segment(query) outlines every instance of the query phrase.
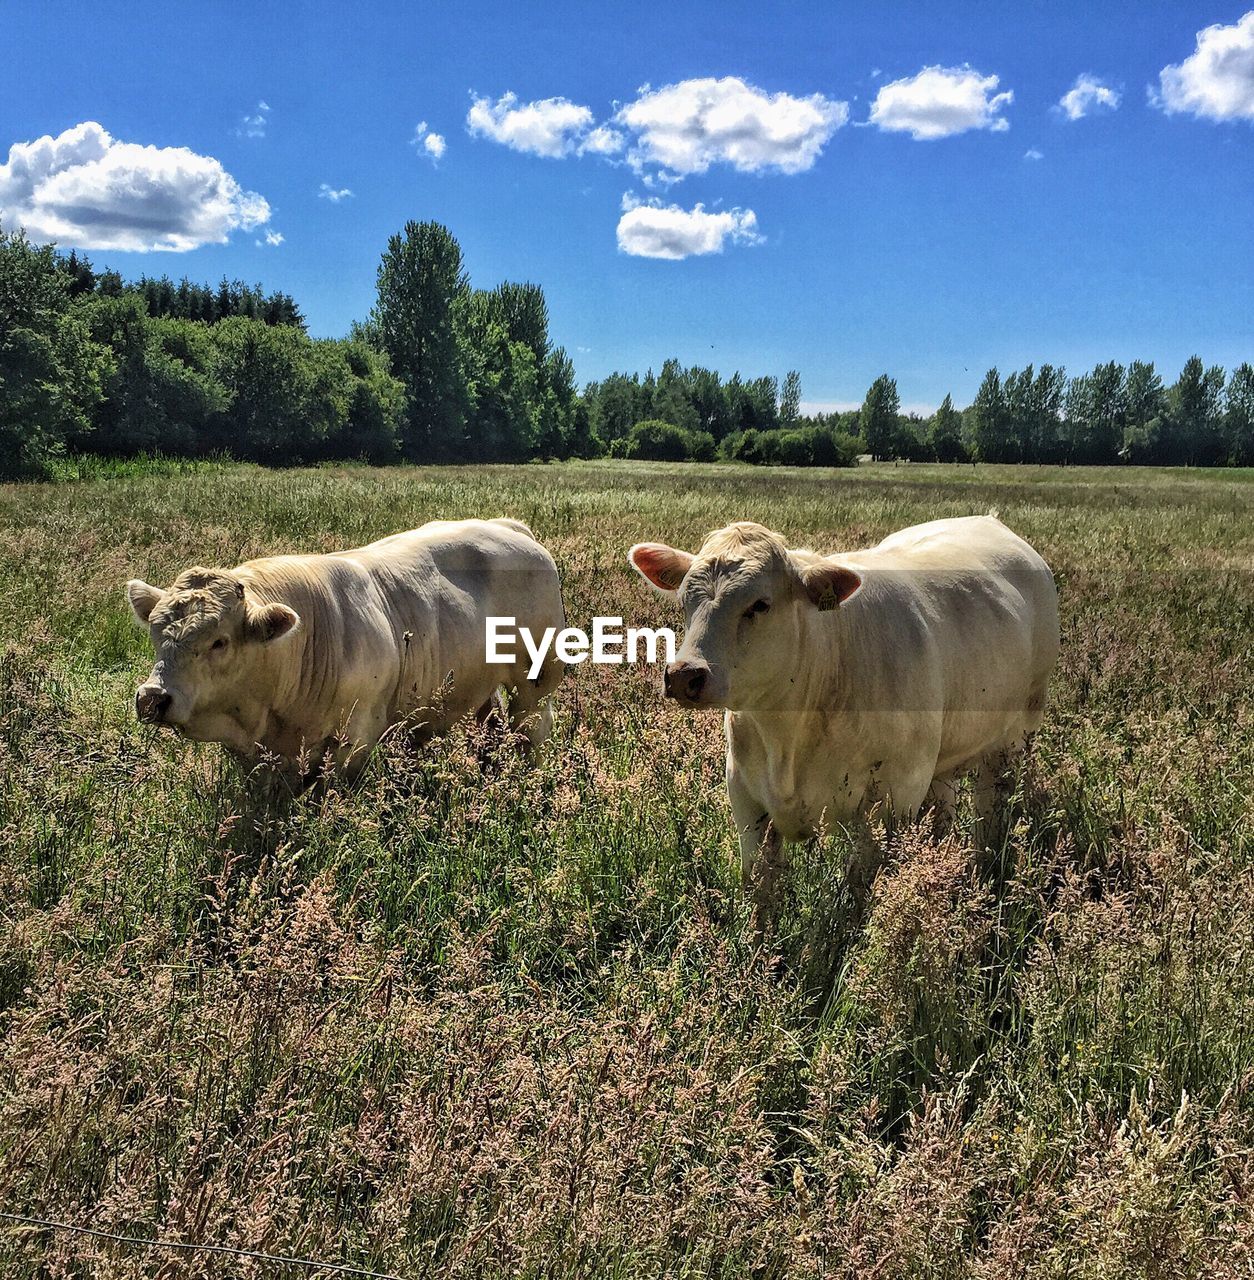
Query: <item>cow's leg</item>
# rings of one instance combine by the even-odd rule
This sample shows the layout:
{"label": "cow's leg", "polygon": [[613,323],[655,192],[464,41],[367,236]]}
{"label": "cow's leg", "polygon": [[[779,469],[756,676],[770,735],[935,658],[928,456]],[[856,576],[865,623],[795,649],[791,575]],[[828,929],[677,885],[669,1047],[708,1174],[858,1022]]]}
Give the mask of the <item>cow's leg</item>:
{"label": "cow's leg", "polygon": [[761,939],[772,926],[778,906],[779,876],[785,864],[783,841],[764,808],[743,786],[734,772],[728,771],[728,791],[740,849],[742,882],[752,904],[752,923],[757,936]]}
{"label": "cow's leg", "polygon": [[551,688],[542,676],[539,682],[524,680],[513,690],[508,700],[508,719],[511,730],[522,735],[526,741],[530,753],[535,754],[551,734],[553,717],[548,695]]}
{"label": "cow's leg", "polygon": [[476,722],[482,728],[490,728],[503,723],[506,715],[502,690],[496,689],[489,697],[476,711]]}
{"label": "cow's leg", "polygon": [[887,818],[882,835],[875,830],[868,816],[862,812],[852,820],[846,830],[852,845],[847,865],[845,881],[852,907],[853,922],[860,921],[866,910],[871,886],[883,862],[892,831],[891,815]]}
{"label": "cow's leg", "polygon": [[1006,838],[1009,812],[1009,803],[1015,789],[1015,770],[1025,750],[1027,733],[985,754],[979,762],[974,776],[973,795],[976,815],[975,844],[977,850],[998,850]]}
{"label": "cow's leg", "polygon": [[481,764],[485,763],[491,749],[497,745],[504,734],[509,723],[509,712],[504,690],[497,688],[476,711],[475,716],[477,725],[481,732],[478,742],[478,753]]}
{"label": "cow's leg", "polygon": [[[853,906],[854,921],[860,920],[865,913],[872,885],[901,824],[915,821],[928,798],[933,781],[934,757],[931,762],[884,778],[878,801],[867,802],[848,828],[853,845],[846,873],[846,884]],[[882,825],[882,832],[877,832],[872,822],[874,816]]]}
{"label": "cow's leg", "polygon": [[932,814],[934,838],[941,839],[950,833],[954,824],[957,801],[957,782],[953,774],[933,778],[923,803],[923,810]]}

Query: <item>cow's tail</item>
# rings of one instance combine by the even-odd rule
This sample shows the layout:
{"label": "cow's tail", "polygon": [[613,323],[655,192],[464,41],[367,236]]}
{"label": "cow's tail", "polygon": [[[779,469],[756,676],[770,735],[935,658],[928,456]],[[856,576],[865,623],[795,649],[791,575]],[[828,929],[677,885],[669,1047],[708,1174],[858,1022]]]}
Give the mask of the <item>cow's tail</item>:
{"label": "cow's tail", "polygon": [[510,517],[499,517],[494,519],[490,522],[501,525],[523,534],[534,541],[536,540],[534,533],[524,522]]}

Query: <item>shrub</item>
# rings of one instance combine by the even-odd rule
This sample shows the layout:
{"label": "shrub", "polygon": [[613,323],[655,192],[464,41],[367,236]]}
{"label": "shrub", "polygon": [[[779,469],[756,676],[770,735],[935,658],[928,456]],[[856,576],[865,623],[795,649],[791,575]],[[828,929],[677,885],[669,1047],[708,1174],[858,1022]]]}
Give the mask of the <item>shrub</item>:
{"label": "shrub", "polygon": [[861,443],[857,437],[841,431],[819,431],[815,446],[815,465],[842,467],[854,467],[862,450]]}
{"label": "shrub", "polygon": [[691,460],[702,462],[714,461],[717,456],[717,448],[715,440],[712,434],[706,431],[697,430],[688,433]]}
{"label": "shrub", "polygon": [[722,441],[719,454],[724,460],[745,462],[754,465],[814,466],[847,467],[855,465],[862,445],[856,438],[824,426],[763,431],[750,430],[734,433]]}
{"label": "shrub", "polygon": [[[694,434],[665,421],[650,419],[635,423],[627,438],[625,457],[636,459],[660,461],[687,461],[693,458]],[[707,437],[713,447],[712,437]]]}
{"label": "shrub", "polygon": [[781,465],[794,466],[808,466],[814,464],[814,445],[813,438],[816,433],[811,429],[782,430],[777,436],[777,455]]}
{"label": "shrub", "polygon": [[755,465],[761,463],[760,432],[754,429],[750,429],[732,433],[724,438],[720,445],[720,454],[725,460],[746,462]]}

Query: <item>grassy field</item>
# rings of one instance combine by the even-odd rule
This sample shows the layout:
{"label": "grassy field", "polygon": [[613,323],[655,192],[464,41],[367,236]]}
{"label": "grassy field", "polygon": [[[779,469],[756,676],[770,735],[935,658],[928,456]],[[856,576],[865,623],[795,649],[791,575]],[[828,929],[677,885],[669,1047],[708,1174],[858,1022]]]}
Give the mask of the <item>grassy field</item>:
{"label": "grassy field", "polygon": [[[240,466],[133,469],[0,492],[0,1211],[161,1238],[334,1260],[401,1276],[1186,1277],[1254,1274],[1254,472],[864,466],[849,473],[603,463],[521,468],[264,471]],[[389,746],[358,785],[276,811],[254,807],[220,753],[136,725],[130,700],[151,659],[120,590],[131,575],[164,584],[189,563],[232,565],[260,553],[350,546],[434,517],[510,514],[526,520],[557,556],[572,624],[618,612],[631,624],[679,623],[625,565],[627,546],[651,537],[690,547],[727,520],[752,517],[822,551],[866,545],[904,524],[995,507],[1052,562],[1063,598],[1063,655],[1044,729],[1020,784],[1014,828],[998,868],[979,879],[962,844],[908,835],[880,877],[863,931],[836,947],[831,916],[844,853],[837,840],[796,855],[777,955],[754,948],[723,788],[721,721],[663,704],[656,670],[578,667],[559,691],[555,737],[536,771],[458,732],[419,758]],[[268,1276],[306,1273],[218,1255],[172,1253],[0,1222],[3,1276]]]}

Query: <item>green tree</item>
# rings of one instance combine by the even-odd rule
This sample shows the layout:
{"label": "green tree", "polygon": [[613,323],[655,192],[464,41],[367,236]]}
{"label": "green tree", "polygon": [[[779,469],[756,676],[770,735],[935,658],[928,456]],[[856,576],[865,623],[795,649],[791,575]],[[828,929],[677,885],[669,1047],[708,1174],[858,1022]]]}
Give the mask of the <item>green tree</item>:
{"label": "green tree", "polygon": [[974,457],[983,462],[1007,462],[1016,460],[1019,452],[1019,441],[1014,431],[999,371],[994,367],[986,373],[971,407],[971,432]]}
{"label": "green tree", "polygon": [[1059,435],[1066,389],[1066,373],[1064,368],[1046,363],[1040,367],[1033,387],[1030,418],[1027,435],[1024,441],[1024,460],[1044,463],[1057,461],[1060,445]]}
{"label": "green tree", "polygon": [[560,458],[569,456],[574,429],[573,422],[577,399],[574,367],[564,347],[550,349],[541,368],[540,386],[541,390],[538,453],[541,458]]}
{"label": "green tree", "polygon": [[152,319],[139,293],[128,291],[117,297],[96,296],[81,304],[94,340],[112,352],[111,366],[103,382],[104,398],[94,411],[91,435],[76,444],[106,455],[128,456],[142,451],[190,455],[205,452],[213,418],[229,406],[229,394],[213,373],[211,345],[205,324],[172,318]]}
{"label": "green tree", "polygon": [[391,237],[377,272],[377,303],[371,315],[393,372],[407,388],[408,402],[401,444],[404,455],[411,460],[454,458],[463,455],[465,426],[470,403],[466,355],[459,332],[460,312],[469,289],[459,244],[448,229],[436,222],[408,222],[402,233]]}
{"label": "green tree", "polygon": [[1169,391],[1165,456],[1163,461],[1188,465],[1208,465],[1220,461],[1223,449],[1223,413],[1224,371],[1216,366],[1206,369],[1198,356],[1193,356],[1186,363],[1177,382]]}
{"label": "green tree", "polygon": [[523,342],[532,352],[537,368],[542,368],[549,354],[549,315],[546,301],[542,288],[537,284],[504,282],[491,292],[489,299],[495,315],[503,323],[511,342]]}
{"label": "green tree", "polygon": [[352,380],[346,415],[342,424],[328,439],[326,451],[329,456],[359,459],[378,464],[394,461],[399,454],[400,432],[404,422],[405,400],[404,386],[388,371],[386,356],[366,343],[346,339],[336,344]]}
{"label": "green tree", "polygon": [[966,452],[962,442],[962,417],[954,407],[951,395],[947,394],[927,425],[927,443],[932,455],[938,462],[953,462],[964,460]]}
{"label": "green tree", "polygon": [[779,392],[777,379],[768,375],[751,380],[745,384],[745,402],[752,420],[750,424],[760,430],[772,430],[777,428],[779,424],[778,408]]}
{"label": "green tree", "polygon": [[1035,431],[1035,369],[1029,364],[1023,371],[1008,373],[1003,382],[1003,391],[1006,419],[1005,430],[1007,438],[1006,454],[1001,461],[1025,461],[1030,455],[1031,444]]}
{"label": "green tree", "polygon": [[780,399],[779,416],[782,426],[793,427],[800,417],[801,383],[799,370],[791,370],[786,374],[782,387]]}
{"label": "green tree", "polygon": [[1128,367],[1124,391],[1125,409],[1124,456],[1135,462],[1151,462],[1157,460],[1166,405],[1166,391],[1153,363],[1134,361]]}
{"label": "green tree", "polygon": [[275,465],[311,461],[331,455],[330,443],[341,435],[347,423],[353,389],[346,362],[336,343],[314,343],[302,330],[289,326],[270,326],[261,321],[237,316],[213,326],[215,376],[230,396],[229,408],[215,419],[213,446],[234,455]]}
{"label": "green tree", "polygon": [[694,366],[688,370],[688,392],[700,428],[711,433],[717,441],[721,441],[731,429],[731,419],[726,393],[717,372],[701,367]]}
{"label": "green tree", "polygon": [[871,384],[862,406],[860,417],[860,432],[867,451],[877,460],[891,458],[897,427],[897,418],[901,407],[896,381],[884,373]]}
{"label": "green tree", "polygon": [[1096,366],[1091,372],[1071,379],[1066,392],[1062,435],[1065,460],[1091,465],[1109,464],[1117,461],[1124,444],[1127,415],[1126,406],[1126,382],[1124,368],[1115,361]]}
{"label": "green tree", "polygon": [[0,232],[0,478],[40,476],[64,450],[67,440],[85,438],[90,428],[90,413],[101,398],[103,379],[109,368],[108,351],[92,341],[87,325],[70,297],[73,277],[61,267],[52,246],[32,247],[23,232]]}
{"label": "green tree", "polygon": [[607,444],[616,440],[625,439],[634,424],[645,416],[640,410],[641,392],[638,376],[613,373],[600,383],[590,384],[586,392],[592,418],[592,429],[595,435]]}
{"label": "green tree", "polygon": [[1227,460],[1231,465],[1244,466],[1254,465],[1254,368],[1246,361],[1234,370],[1228,383],[1224,426]]}

